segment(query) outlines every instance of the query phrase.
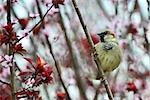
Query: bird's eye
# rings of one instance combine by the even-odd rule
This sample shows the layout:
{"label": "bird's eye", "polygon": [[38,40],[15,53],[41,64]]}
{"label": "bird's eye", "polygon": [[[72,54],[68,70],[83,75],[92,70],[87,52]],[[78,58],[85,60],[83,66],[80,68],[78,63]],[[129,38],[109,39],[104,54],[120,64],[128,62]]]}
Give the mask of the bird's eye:
{"label": "bird's eye", "polygon": [[113,36],[114,37],[115,37],[115,33],[114,33],[111,31],[107,31],[107,34],[109,34]]}
{"label": "bird's eye", "polygon": [[113,33],[110,34],[114,37],[115,37],[115,34]]}

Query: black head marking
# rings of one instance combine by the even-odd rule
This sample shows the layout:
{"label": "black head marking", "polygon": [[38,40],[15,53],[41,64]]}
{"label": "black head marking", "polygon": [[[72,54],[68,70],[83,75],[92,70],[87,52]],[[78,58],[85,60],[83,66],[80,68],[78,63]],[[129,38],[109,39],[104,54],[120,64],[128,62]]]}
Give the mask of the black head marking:
{"label": "black head marking", "polygon": [[109,31],[103,31],[105,32],[98,33],[98,34],[100,38],[101,42],[106,42],[104,40],[104,36],[108,34]]}

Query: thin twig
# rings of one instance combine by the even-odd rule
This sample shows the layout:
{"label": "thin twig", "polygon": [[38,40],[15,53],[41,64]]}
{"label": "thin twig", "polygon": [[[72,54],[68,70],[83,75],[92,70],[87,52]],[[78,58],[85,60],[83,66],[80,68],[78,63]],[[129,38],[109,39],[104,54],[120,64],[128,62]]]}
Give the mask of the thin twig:
{"label": "thin twig", "polygon": [[118,15],[118,11],[119,1],[116,1],[115,7],[115,11],[116,17]]}
{"label": "thin twig", "polygon": [[7,84],[5,85],[11,86],[10,83],[5,82],[1,80],[0,81],[2,84]]}
{"label": "thin twig", "polygon": [[67,99],[70,100],[71,100],[69,93],[65,85],[61,76],[61,74],[59,66],[55,58],[51,45],[48,39],[48,37],[49,36],[45,35],[46,41],[48,45],[51,56],[52,55],[55,65],[58,75],[58,76],[63,87],[67,95]]}
{"label": "thin twig", "polygon": [[52,5],[47,11],[39,22],[29,31],[28,30],[29,33],[33,31],[44,19],[48,13],[54,5]]}
{"label": "thin twig", "polygon": [[[52,5],[46,12],[39,22],[36,24],[34,24],[36,25],[32,27],[28,32],[29,33],[33,31],[41,22],[43,22],[44,19],[48,13],[52,8],[54,5]],[[22,37],[15,42],[14,44],[18,43],[20,41],[25,37],[27,36],[24,36]]]}
{"label": "thin twig", "polygon": [[46,84],[43,84],[44,89],[46,94],[47,99],[50,100],[51,100],[48,92],[48,88]]}
{"label": "thin twig", "polygon": [[110,100],[114,100],[113,95],[112,93],[109,85],[108,82],[105,77],[104,74],[103,70],[102,70],[100,61],[98,57],[98,55],[96,51],[95,47],[90,35],[89,34],[86,26],[84,22],[81,14],[79,9],[75,0],[72,0],[73,5],[77,14],[83,29],[85,34],[87,38],[91,48],[92,48],[92,52],[94,56],[94,60],[97,66],[98,71],[101,76],[102,81],[106,89],[108,96]]}
{"label": "thin twig", "polygon": [[16,68],[17,71],[17,68],[19,72],[23,72],[22,71],[19,67],[15,61],[14,64]]}
{"label": "thin twig", "polygon": [[44,19],[42,20],[43,16],[39,3],[39,2],[40,1],[36,0],[37,7],[39,15],[42,21],[41,23],[42,23],[43,29],[45,27],[44,24]]}
{"label": "thin twig", "polygon": [[64,32],[66,42],[71,56],[71,59],[75,73],[76,76],[75,76],[77,83],[77,85],[81,94],[81,96],[82,96],[84,100],[88,100],[85,93],[85,89],[81,79],[80,77],[80,73],[78,72],[80,72],[78,68],[79,65],[78,64],[75,56],[74,56],[72,48],[71,43],[67,35],[67,31],[64,24],[63,19],[60,12],[59,11],[60,17],[60,23],[61,27]]}
{"label": "thin twig", "polygon": [[148,5],[147,8],[149,14],[148,17],[150,21],[150,0],[146,0]]}
{"label": "thin twig", "polygon": [[100,83],[97,89],[96,87],[95,95],[93,100],[97,100],[99,92],[99,87],[100,89],[101,85]]}

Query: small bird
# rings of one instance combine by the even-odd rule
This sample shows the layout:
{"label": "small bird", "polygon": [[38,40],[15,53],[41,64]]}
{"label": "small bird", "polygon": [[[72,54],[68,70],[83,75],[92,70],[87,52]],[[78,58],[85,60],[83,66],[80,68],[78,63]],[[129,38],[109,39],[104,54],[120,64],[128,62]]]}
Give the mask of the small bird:
{"label": "small bird", "polygon": [[[122,57],[120,48],[118,43],[117,38],[116,38],[114,33],[108,30],[108,31],[103,32],[98,34],[100,37],[100,42],[96,44],[95,45],[96,51],[101,64],[101,68],[103,69],[104,73],[107,73],[112,71],[118,67],[121,61]],[[98,76],[99,78],[99,75]]]}

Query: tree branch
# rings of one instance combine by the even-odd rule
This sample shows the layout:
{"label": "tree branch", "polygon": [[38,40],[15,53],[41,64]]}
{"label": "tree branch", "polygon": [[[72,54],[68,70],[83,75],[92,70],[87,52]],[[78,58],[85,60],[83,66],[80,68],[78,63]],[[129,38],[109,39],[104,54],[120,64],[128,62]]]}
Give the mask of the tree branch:
{"label": "tree branch", "polygon": [[100,61],[98,57],[98,55],[95,48],[94,44],[89,33],[88,32],[87,28],[84,22],[81,14],[79,9],[75,0],[72,0],[73,5],[77,14],[83,29],[85,34],[87,38],[91,48],[92,48],[92,52],[94,56],[94,60],[97,66],[98,71],[99,73],[102,77],[101,78],[104,85],[106,89],[108,96],[110,100],[114,100],[113,95],[111,91],[110,87],[107,80],[106,79],[104,75],[104,73],[101,67]]}
{"label": "tree branch", "polygon": [[46,41],[48,45],[51,56],[52,55],[55,65],[58,75],[58,76],[63,87],[67,95],[67,99],[70,100],[71,100],[71,98],[67,89],[65,85],[61,76],[61,74],[59,66],[55,58],[51,45],[48,39],[48,37],[49,36],[45,35]]}
{"label": "tree branch", "polygon": [[[11,86],[11,94],[12,98],[10,99],[15,100],[15,80],[14,82],[15,77],[14,68],[13,63],[14,63],[12,58],[12,66],[10,66],[10,72],[11,76],[10,74]],[[7,13],[7,24],[11,23],[11,0],[7,0],[7,8],[8,6]],[[13,55],[13,50],[12,52],[13,48],[11,44],[9,44],[9,52],[8,50],[9,55]]]}

